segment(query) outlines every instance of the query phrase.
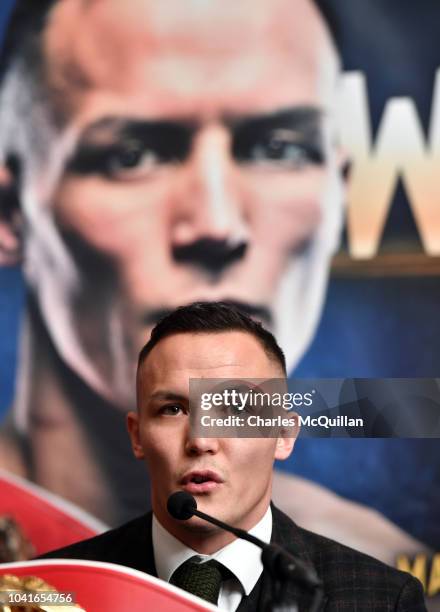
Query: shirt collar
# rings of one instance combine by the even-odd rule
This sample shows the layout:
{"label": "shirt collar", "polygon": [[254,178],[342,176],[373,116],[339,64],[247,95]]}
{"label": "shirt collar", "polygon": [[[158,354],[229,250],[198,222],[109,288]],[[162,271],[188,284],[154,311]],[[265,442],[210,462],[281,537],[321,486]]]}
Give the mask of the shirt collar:
{"label": "shirt collar", "polygon": [[[237,578],[243,587],[245,594],[249,595],[259,578],[263,569],[260,549],[249,542],[238,538],[223,548],[209,556],[200,554],[185,545],[169,533],[159,522],[153,513],[152,532],[152,538],[155,564],[158,577],[168,582],[176,569],[192,556],[196,555],[204,559],[212,558],[217,560],[230,570]],[[264,517],[248,532],[266,543],[270,542],[272,530],[272,513],[269,505]]]}

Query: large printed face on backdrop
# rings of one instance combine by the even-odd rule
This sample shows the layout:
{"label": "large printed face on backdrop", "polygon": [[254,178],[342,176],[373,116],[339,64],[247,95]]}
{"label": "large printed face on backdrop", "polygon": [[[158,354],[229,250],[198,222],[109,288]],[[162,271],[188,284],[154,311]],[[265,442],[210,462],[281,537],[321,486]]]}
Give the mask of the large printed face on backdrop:
{"label": "large printed face on backdrop", "polygon": [[[310,0],[185,0],[89,0],[64,0],[53,7],[43,40],[48,99],[57,121],[39,147],[38,158],[29,165],[21,197],[26,230],[25,273],[53,341],[63,359],[98,392],[121,406],[131,405],[135,359],[153,324],[167,309],[196,300],[231,300],[262,319],[277,335],[291,367],[302,354],[313,333],[323,299],[330,257],[337,243],[342,198],[338,156],[330,126],[337,61],[322,20]],[[45,118],[41,115],[36,129],[43,129]]]}

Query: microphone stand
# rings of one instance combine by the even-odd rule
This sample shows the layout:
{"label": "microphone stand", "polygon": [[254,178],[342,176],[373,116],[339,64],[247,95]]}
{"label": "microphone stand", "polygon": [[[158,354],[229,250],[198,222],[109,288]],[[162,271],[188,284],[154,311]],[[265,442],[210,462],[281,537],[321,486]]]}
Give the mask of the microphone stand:
{"label": "microphone stand", "polygon": [[272,612],[298,612],[297,604],[284,602],[286,584],[291,581],[299,581],[307,588],[314,591],[313,600],[309,612],[319,612],[321,607],[324,595],[322,582],[317,575],[315,571],[301,560],[286,551],[278,545],[268,544],[264,542],[242,529],[231,526],[192,507],[191,513],[259,547],[262,551],[261,557],[264,567],[271,575],[275,585],[274,594],[275,606],[272,606]]}

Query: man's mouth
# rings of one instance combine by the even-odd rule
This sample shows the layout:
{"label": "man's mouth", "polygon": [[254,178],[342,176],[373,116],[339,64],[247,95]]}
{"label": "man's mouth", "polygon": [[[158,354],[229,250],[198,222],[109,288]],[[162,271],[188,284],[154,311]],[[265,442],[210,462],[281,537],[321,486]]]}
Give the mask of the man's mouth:
{"label": "man's mouth", "polygon": [[180,482],[182,488],[192,494],[205,493],[213,491],[220,487],[224,481],[219,474],[211,470],[195,470],[185,474]]}

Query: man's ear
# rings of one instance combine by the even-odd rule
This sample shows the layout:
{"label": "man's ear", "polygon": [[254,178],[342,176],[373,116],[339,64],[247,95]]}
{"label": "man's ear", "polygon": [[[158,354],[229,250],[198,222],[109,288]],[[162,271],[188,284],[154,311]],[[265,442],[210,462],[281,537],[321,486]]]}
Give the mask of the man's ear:
{"label": "man's ear", "polygon": [[289,418],[293,418],[295,421],[295,425],[293,425],[288,428],[284,428],[281,433],[281,436],[277,438],[275,453],[275,460],[284,460],[288,458],[292,452],[294,447],[295,442],[299,434],[300,426],[298,420],[298,415],[295,413],[289,413]]}
{"label": "man's ear", "polygon": [[126,417],[126,423],[128,432],[130,437],[132,449],[134,454],[136,458],[140,460],[144,459],[144,453],[140,438],[139,423],[139,414],[133,411],[129,411]]}
{"label": "man's ear", "polygon": [[21,215],[16,177],[12,169],[5,165],[0,165],[0,266],[8,266],[17,264],[21,261],[22,245],[20,234],[21,226]]}

